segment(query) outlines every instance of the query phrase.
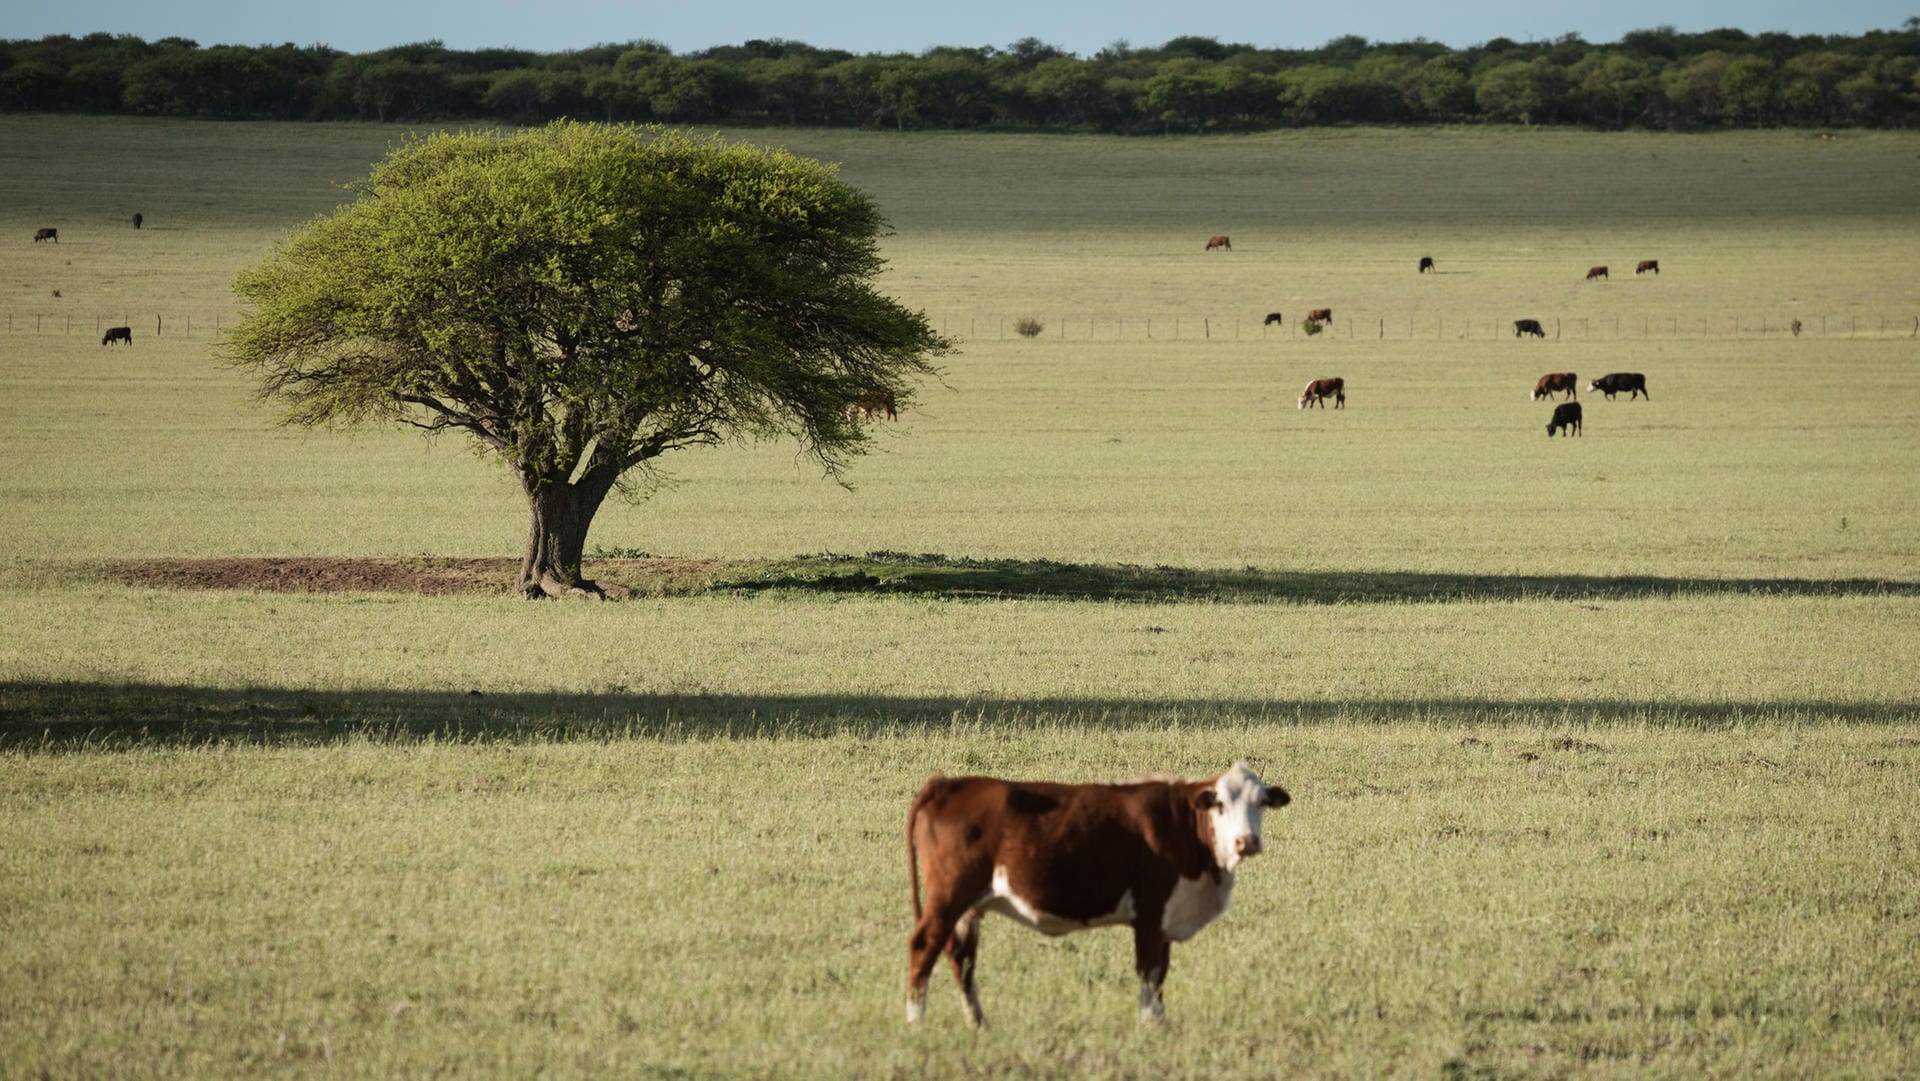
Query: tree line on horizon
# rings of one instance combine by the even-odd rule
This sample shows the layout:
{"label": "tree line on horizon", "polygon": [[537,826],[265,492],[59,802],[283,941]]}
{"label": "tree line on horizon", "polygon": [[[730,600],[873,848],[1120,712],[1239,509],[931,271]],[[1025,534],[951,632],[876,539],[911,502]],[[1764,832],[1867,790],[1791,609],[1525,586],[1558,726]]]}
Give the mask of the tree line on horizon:
{"label": "tree line on horizon", "polygon": [[937,47],[915,54],[857,54],[785,40],[756,40],[681,54],[649,39],[550,53],[508,48],[457,50],[431,40],[356,55],[321,45],[239,46],[101,33],[0,41],[0,110],[234,119],[418,121],[487,120],[526,125],[561,118],[689,124],[1080,131],[1132,134],[1256,130],[1338,124],[1503,123],[1576,125],[1601,129],[1701,130],[1728,127],[1910,128],[1920,122],[1920,16],[1899,28],[1852,36],[1645,29],[1601,45],[1570,34],[1548,41],[1493,40],[1462,49],[1420,39],[1390,44],[1347,35],[1315,49],[1260,48],[1191,35],[1143,49],[1119,41],[1085,58],[1028,37],[1005,47]]}

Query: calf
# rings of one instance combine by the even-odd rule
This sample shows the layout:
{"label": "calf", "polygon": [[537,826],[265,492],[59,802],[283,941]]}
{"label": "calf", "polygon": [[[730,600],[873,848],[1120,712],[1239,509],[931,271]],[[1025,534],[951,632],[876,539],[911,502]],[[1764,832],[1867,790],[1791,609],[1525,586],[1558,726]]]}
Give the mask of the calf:
{"label": "calf", "polygon": [[1338,377],[1313,380],[1307,384],[1297,403],[1297,409],[1304,409],[1310,400],[1324,409],[1324,399],[1330,396],[1336,400],[1336,409],[1343,408],[1345,399],[1343,378]]}
{"label": "calf", "polygon": [[1429,256],[1424,256],[1419,259],[1418,272],[1423,273],[1433,271],[1437,272],[1434,260]]}
{"label": "calf", "polygon": [[1635,274],[1638,275],[1648,272],[1652,272],[1658,275],[1659,271],[1659,265],[1657,260],[1643,260],[1636,265]]}
{"label": "calf", "polygon": [[1609,279],[1608,266],[1592,266],[1586,274],[1586,280],[1590,281],[1597,278],[1604,279]]}
{"label": "calf", "polygon": [[974,976],[980,924],[985,912],[998,912],[1050,936],[1102,926],[1126,925],[1133,928],[1141,1021],[1164,1021],[1161,987],[1169,964],[1170,942],[1187,940],[1227,909],[1239,861],[1262,851],[1262,811],[1291,801],[1280,786],[1266,786],[1243,761],[1221,775],[1204,781],[1158,778],[1123,784],[1061,784],[934,776],[911,805],[906,830],[916,925],[910,938],[907,1020],[915,1023],[923,1014],[929,976],[943,949],[949,957],[970,1025],[983,1023]]}
{"label": "calf", "polygon": [[1545,337],[1541,323],[1536,319],[1519,319],[1514,322],[1516,338],[1529,334],[1541,338]]}
{"label": "calf", "polygon": [[1205,247],[1205,251],[1211,251],[1217,248],[1231,251],[1231,246],[1230,239],[1224,235],[1217,235],[1209,238]]}
{"label": "calf", "polygon": [[1611,373],[1589,383],[1589,391],[1601,391],[1609,401],[1619,392],[1630,391],[1630,400],[1644,396],[1650,400],[1650,395],[1646,390],[1644,374],[1639,373]]}
{"label": "calf", "polygon": [[1570,372],[1544,374],[1537,382],[1536,386],[1530,395],[1530,400],[1537,401],[1563,391],[1571,398],[1577,398],[1577,374]]}
{"label": "calf", "polygon": [[1569,437],[1581,434],[1582,410],[1579,402],[1565,402],[1556,406],[1553,416],[1547,426],[1547,433],[1550,438],[1554,436],[1556,429],[1563,429]]}
{"label": "calf", "polygon": [[33,238],[34,242],[52,241],[58,244],[57,232],[57,228],[52,228],[38,228],[35,233]]}
{"label": "calf", "polygon": [[105,346],[116,341],[123,342],[130,346],[132,341],[131,328],[126,326],[108,328],[103,337],[101,345]]}

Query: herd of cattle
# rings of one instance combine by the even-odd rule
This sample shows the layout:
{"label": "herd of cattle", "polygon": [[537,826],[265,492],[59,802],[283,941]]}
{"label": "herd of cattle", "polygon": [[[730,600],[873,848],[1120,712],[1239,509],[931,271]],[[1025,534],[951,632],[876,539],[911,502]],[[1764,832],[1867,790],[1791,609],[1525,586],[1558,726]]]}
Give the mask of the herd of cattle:
{"label": "herd of cattle", "polygon": [[[125,326],[107,328],[102,340],[102,347],[117,342],[132,346],[132,328]],[[59,244],[58,227],[42,227],[36,229],[33,238],[34,243],[49,242]],[[132,226],[137,230],[143,227],[144,218],[142,213],[136,212],[131,217]]]}

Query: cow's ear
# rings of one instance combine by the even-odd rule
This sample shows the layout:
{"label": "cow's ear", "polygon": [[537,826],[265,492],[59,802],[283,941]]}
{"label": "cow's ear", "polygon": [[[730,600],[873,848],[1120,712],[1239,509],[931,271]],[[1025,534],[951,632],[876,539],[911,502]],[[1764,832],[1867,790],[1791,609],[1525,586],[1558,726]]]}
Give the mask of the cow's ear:
{"label": "cow's ear", "polygon": [[1217,797],[1212,787],[1203,787],[1195,789],[1192,799],[1193,806],[1200,811],[1209,811],[1219,803]]}
{"label": "cow's ear", "polygon": [[1275,808],[1287,806],[1291,801],[1290,795],[1280,786],[1265,786],[1263,797],[1264,806]]}

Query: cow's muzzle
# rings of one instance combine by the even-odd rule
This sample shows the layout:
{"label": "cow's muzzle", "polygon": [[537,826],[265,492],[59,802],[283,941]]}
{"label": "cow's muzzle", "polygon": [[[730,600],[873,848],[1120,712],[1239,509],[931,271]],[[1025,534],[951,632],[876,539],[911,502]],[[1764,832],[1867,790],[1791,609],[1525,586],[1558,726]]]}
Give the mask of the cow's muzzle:
{"label": "cow's muzzle", "polygon": [[1259,854],[1262,850],[1262,842],[1260,837],[1256,835],[1246,835],[1235,838],[1234,847],[1235,853],[1242,858]]}

